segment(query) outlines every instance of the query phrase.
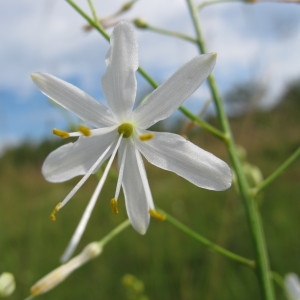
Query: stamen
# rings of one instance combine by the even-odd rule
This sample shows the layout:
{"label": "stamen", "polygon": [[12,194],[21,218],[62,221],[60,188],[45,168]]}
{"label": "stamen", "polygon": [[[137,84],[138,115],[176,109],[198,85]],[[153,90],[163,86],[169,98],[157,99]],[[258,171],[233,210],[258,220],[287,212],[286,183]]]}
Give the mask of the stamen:
{"label": "stamen", "polygon": [[112,211],[114,214],[118,214],[119,212],[118,207],[118,203],[116,198],[112,198],[110,203],[111,205]]}
{"label": "stamen", "polygon": [[100,194],[106,180],[114,159],[117,153],[119,147],[122,140],[122,135],[121,135],[118,140],[113,152],[106,166],[102,176],[91,198],[90,199],[88,204],[75,231],[67,248],[63,254],[60,261],[64,262],[68,260],[71,256],[75,250],[80,240],[87,225],[89,219],[91,215],[93,209]]}
{"label": "stamen", "polygon": [[61,203],[60,207],[58,208],[60,209],[68,203],[68,202],[75,194],[87,180],[92,173],[96,170],[103,161],[103,160],[107,154],[110,150],[112,146],[112,143],[102,154],[97,160],[94,164],[88,171],[75,186],[70,192],[64,199]]}
{"label": "stamen", "polygon": [[130,123],[125,123],[121,124],[118,128],[118,132],[121,136],[122,133],[124,138],[128,138],[132,135],[133,131],[133,125]]}
{"label": "stamen", "polygon": [[166,219],[166,215],[160,213],[153,209],[150,209],[149,212],[150,215],[155,218],[161,221],[164,221]]}
{"label": "stamen", "polygon": [[139,136],[139,139],[142,141],[146,141],[150,140],[154,137],[154,133],[145,133],[147,134],[143,134]]}
{"label": "stamen", "polygon": [[123,177],[125,164],[125,161],[127,149],[127,145],[125,145],[122,155],[121,160],[119,157],[120,163],[118,179],[116,187],[115,195],[114,198],[117,199],[119,198],[120,191],[122,186]]}
{"label": "stamen", "polygon": [[50,219],[53,221],[56,221],[56,214],[59,210],[61,206],[61,202],[59,202],[55,207],[51,213],[50,215]]}
{"label": "stamen", "polygon": [[82,125],[80,125],[78,129],[84,136],[90,136],[91,134],[91,129],[89,127]]}
{"label": "stamen", "polygon": [[67,132],[66,131],[54,128],[52,132],[53,132],[53,134],[58,136],[62,138],[66,138],[70,137],[70,134]]}

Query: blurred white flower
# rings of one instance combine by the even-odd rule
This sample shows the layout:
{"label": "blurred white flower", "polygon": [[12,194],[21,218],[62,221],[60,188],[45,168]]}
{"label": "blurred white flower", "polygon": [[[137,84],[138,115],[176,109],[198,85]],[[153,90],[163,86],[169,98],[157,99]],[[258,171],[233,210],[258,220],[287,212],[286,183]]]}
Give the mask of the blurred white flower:
{"label": "blurred white flower", "polygon": [[42,168],[43,174],[48,181],[55,182],[60,182],[68,180],[78,175],[85,175],[62,202],[56,206],[54,213],[63,207],[77,191],[92,173],[96,172],[103,163],[110,157],[109,161],[78,226],[63,259],[68,259],[74,250],[82,235],[97,199],[103,186],[114,158],[118,153],[119,175],[115,195],[112,202],[113,211],[117,213],[117,201],[122,186],[124,193],[127,213],[132,225],[139,233],[144,234],[148,228],[150,217],[149,212],[154,212],[154,205],[141,154],[151,163],[163,169],[171,171],[200,187],[212,190],[224,190],[230,187],[232,178],[231,171],[227,164],[210,153],[200,148],[176,134],[148,131],[147,128],[168,117],[195,91],[211,72],[215,64],[216,54],[208,54],[197,56],[182,67],[163,84],[151,93],[137,108],[133,109],[137,86],[135,74],[138,67],[138,48],[134,28],[128,22],[121,22],[115,27],[110,40],[111,46],[106,58],[107,69],[101,82],[108,106],[103,105],[78,88],[55,77],[44,73],[38,73],[32,74],[32,79],[42,92],[63,107],[74,113],[85,122],[95,128],[80,127],[78,132],[69,133],[55,129],[54,133],[62,137],[79,137],[76,142],[67,144],[52,152],[46,159]]}
{"label": "blurred white flower", "polygon": [[8,272],[5,272],[0,275],[0,298],[2,298],[7,297],[11,295],[15,289],[15,280],[13,274],[12,274]]}
{"label": "blurred white flower", "polygon": [[298,275],[293,273],[290,273],[286,275],[284,281],[285,287],[290,300],[300,300],[300,283]]}

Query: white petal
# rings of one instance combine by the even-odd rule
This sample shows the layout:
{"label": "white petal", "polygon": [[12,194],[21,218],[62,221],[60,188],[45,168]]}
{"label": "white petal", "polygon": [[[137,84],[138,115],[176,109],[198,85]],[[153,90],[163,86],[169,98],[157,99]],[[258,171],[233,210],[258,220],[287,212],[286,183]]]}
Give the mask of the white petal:
{"label": "white petal", "polygon": [[137,142],[138,148],[149,162],[159,167],[173,172],[200,187],[212,190],[224,190],[230,187],[232,178],[231,171],[227,164],[212,154],[204,150],[176,134],[153,132],[154,136],[151,140],[142,142],[142,141]]}
{"label": "white petal", "polygon": [[289,296],[291,296],[291,299],[295,300],[299,300],[300,298],[300,283],[298,275],[294,273],[290,273],[286,275],[284,281],[285,287],[287,291]]}
{"label": "white petal", "polygon": [[124,151],[124,147],[127,146],[124,170],[122,187],[123,185],[123,192],[124,191],[127,213],[131,223],[135,230],[141,234],[145,234],[146,231],[149,225],[150,217],[149,213],[149,209],[154,209],[152,197],[145,170],[143,162],[139,152],[135,148],[135,147],[130,140],[129,141],[125,141],[120,149],[120,155],[122,158]]}
{"label": "white petal", "polygon": [[[108,133],[101,136],[81,137],[74,143],[69,143],[60,147],[49,154],[42,167],[42,172],[46,180],[53,182],[62,182],[70,179],[78,175],[84,175],[89,170],[99,157],[118,135],[115,131]],[[111,150],[107,155],[107,157],[111,154]]]}
{"label": "white petal", "polygon": [[126,22],[121,22],[115,27],[110,40],[111,46],[107,56],[107,68],[105,74],[102,79],[102,85],[106,100],[113,113],[120,119],[125,118],[129,112],[130,114],[136,95],[136,80],[135,73],[138,67],[138,56],[137,43],[133,26]]}
{"label": "white petal", "polygon": [[164,83],[151,93],[149,97],[134,111],[135,117],[134,117],[139,127],[144,129],[148,128],[155,123],[168,117],[198,88],[211,72],[215,64],[216,58],[216,53],[211,54],[206,54],[195,57],[176,72]]}
{"label": "white petal", "polygon": [[94,99],[86,93],[73,85],[62,80],[56,77],[46,73],[35,73],[31,75],[32,79],[37,86],[43,93],[54,101],[61,106],[77,115],[77,116],[88,124],[98,127],[109,126],[113,124],[113,117],[109,109]]}

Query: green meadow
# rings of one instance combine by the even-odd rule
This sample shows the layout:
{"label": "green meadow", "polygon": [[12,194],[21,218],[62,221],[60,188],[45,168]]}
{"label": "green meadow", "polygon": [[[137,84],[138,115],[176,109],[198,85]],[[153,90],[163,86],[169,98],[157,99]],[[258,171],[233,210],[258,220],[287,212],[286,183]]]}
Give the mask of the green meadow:
{"label": "green meadow", "polygon": [[[180,231],[167,221],[152,220],[147,234],[143,237],[129,227],[105,247],[101,255],[72,274],[69,278],[56,288],[37,299],[122,299],[126,300],[183,299],[224,300],[241,299],[245,300],[259,299],[259,287],[253,270],[234,262],[206,248]],[[54,207],[72,189],[78,178],[65,183],[53,184],[45,181],[40,172],[41,163],[48,153],[58,145],[46,141],[39,145],[24,144],[17,148],[6,151],[0,160],[0,272],[11,271],[16,277],[16,291],[8,299],[23,299],[29,295],[30,286],[47,273],[59,265],[59,258],[64,250],[97,183],[96,176],[89,179],[68,205],[58,213],[56,222],[50,221],[49,216]],[[253,250],[243,205],[234,186],[226,192],[216,192],[199,189],[175,175],[146,164],[149,180],[156,205],[205,237],[234,252],[248,258],[253,259]],[[282,103],[273,110],[262,112],[249,112],[242,116],[230,119],[238,145],[247,150],[247,161],[253,166],[257,166],[265,178],[299,147],[300,135],[299,98],[287,93]],[[258,196],[273,271],[283,275],[289,272],[300,273],[300,240],[299,235],[300,221],[300,165],[299,160]],[[89,242],[99,240],[126,218],[123,197],[120,202],[118,215],[112,214],[109,202],[114,195],[116,180],[112,175],[107,182],[95,208],[85,234],[78,248],[78,252]],[[202,130],[194,128],[188,132],[189,138],[196,144],[229,162],[224,146],[216,139]],[[286,299],[280,287],[276,285],[277,299]]]}

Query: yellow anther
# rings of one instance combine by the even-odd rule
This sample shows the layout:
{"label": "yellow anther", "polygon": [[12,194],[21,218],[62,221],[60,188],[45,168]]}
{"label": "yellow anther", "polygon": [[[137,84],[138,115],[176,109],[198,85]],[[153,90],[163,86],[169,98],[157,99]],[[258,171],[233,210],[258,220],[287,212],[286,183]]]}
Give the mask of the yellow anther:
{"label": "yellow anther", "polygon": [[133,131],[133,125],[130,123],[125,123],[121,124],[118,128],[118,132],[121,136],[122,133],[124,138],[128,138],[132,135]]}
{"label": "yellow anther", "polygon": [[163,214],[156,211],[156,210],[151,209],[150,208],[149,213],[152,217],[157,219],[161,221],[164,221],[166,219],[166,215]]}
{"label": "yellow anther", "polygon": [[78,129],[84,136],[90,136],[91,134],[91,129],[89,127],[82,125],[80,125]]}
{"label": "yellow anther", "polygon": [[59,202],[55,207],[51,213],[50,215],[50,219],[53,221],[56,221],[56,214],[59,210],[61,205],[61,202]]}
{"label": "yellow anther", "polygon": [[58,129],[54,128],[52,132],[53,132],[53,134],[58,136],[62,138],[67,138],[71,135],[69,133],[63,130]]}
{"label": "yellow anther", "polygon": [[143,134],[139,136],[139,139],[142,141],[146,141],[150,140],[154,137],[154,133],[145,133],[147,134]]}
{"label": "yellow anther", "polygon": [[118,214],[119,212],[118,207],[118,203],[116,198],[112,198],[110,203],[111,205],[112,211],[114,214]]}

